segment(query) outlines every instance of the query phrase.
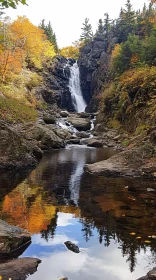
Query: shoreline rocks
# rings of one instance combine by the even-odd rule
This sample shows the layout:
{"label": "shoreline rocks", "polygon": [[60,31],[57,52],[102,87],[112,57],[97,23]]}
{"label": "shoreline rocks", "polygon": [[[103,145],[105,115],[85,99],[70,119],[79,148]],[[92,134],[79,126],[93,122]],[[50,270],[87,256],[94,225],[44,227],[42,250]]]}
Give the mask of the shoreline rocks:
{"label": "shoreline rocks", "polygon": [[[22,246],[23,247],[25,252],[25,247],[27,247],[31,242],[31,237],[29,233],[27,231],[17,227],[9,225],[9,224],[1,220],[0,221],[0,258],[11,258],[20,255],[21,251]],[[18,251],[20,252],[18,255]]]}
{"label": "shoreline rocks", "polygon": [[139,147],[135,147],[130,149],[127,149],[117,154],[106,160],[92,164],[89,164],[85,166],[85,170],[90,173],[97,176],[101,176],[102,175],[108,177],[139,177],[152,178],[156,178],[156,156],[155,158],[153,147],[149,145],[146,144]]}
{"label": "shoreline rocks", "polygon": [[36,258],[32,258],[24,257],[26,258],[21,258],[9,261],[4,263],[0,263],[0,275],[1,275],[3,280],[14,279],[19,280],[23,280],[27,279],[28,275],[30,275],[34,274],[37,270],[38,265],[41,263],[41,260],[40,260]]}

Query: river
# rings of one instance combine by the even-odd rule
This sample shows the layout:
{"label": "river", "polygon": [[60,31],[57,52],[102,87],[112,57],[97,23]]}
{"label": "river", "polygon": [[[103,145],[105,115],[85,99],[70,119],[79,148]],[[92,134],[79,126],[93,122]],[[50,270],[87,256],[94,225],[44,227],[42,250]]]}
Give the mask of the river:
{"label": "river", "polygon": [[[32,236],[32,243],[20,257],[36,257],[42,260],[36,273],[28,277],[29,280],[58,280],[65,276],[70,280],[89,280],[93,279],[101,280],[105,279],[114,280],[134,280],[144,275],[154,266],[156,259],[156,217],[155,213],[156,191],[156,182],[145,180],[123,178],[121,179],[98,177],[85,173],[83,168],[86,163],[92,163],[110,157],[115,152],[109,149],[101,149],[89,148],[85,146],[75,146],[69,145],[64,149],[45,154],[36,169],[29,174],[26,179],[22,178],[17,174],[13,176],[6,174],[1,174],[0,218],[11,224],[19,226],[28,230]],[[75,253],[67,249],[64,242],[70,241],[77,245],[80,249],[80,253]]]}

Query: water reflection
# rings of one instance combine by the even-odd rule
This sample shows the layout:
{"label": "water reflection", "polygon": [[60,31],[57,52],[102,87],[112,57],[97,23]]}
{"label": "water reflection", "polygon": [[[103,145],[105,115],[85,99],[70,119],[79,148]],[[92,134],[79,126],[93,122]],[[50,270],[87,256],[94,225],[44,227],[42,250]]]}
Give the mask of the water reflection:
{"label": "water reflection", "polygon": [[[32,234],[32,243],[22,256],[34,256],[42,259],[38,272],[28,278],[33,279],[59,279],[64,276],[74,280],[81,279],[110,279],[115,280],[132,279],[136,279],[144,274],[153,267],[156,260],[156,218],[155,212],[156,200],[156,182],[128,179],[114,179],[92,176],[83,172],[83,167],[85,163],[89,163],[109,157],[110,151],[102,149],[91,149],[84,147],[70,147],[64,150],[55,151],[50,155],[46,154],[37,169],[31,172],[27,179],[5,195],[0,205],[0,217],[12,224],[28,229]],[[67,239],[79,246],[81,252],[78,254],[68,251],[64,244]]]}

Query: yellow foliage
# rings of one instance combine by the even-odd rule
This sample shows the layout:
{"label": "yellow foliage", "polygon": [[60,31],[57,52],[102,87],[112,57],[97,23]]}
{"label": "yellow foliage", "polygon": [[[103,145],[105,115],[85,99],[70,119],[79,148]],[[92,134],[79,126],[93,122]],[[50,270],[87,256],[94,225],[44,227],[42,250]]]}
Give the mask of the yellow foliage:
{"label": "yellow foliage", "polygon": [[116,44],[112,52],[111,58],[111,62],[113,62],[114,59],[120,54],[122,46],[120,44]]}
{"label": "yellow foliage", "polygon": [[79,55],[79,47],[75,46],[67,46],[69,47],[65,47],[61,49],[60,54],[61,55],[67,58],[69,58],[78,59]]}
{"label": "yellow foliage", "polygon": [[146,67],[138,68],[129,70],[124,73],[120,78],[120,85],[124,87],[125,88],[136,88],[140,87],[140,88],[144,89],[148,88],[149,91],[151,89],[155,91],[156,85],[156,68],[155,66],[151,67],[147,66]]}
{"label": "yellow foliage", "polygon": [[52,44],[45,38],[47,38],[43,30],[35,26],[25,17],[18,17],[18,19],[11,24],[10,28],[13,35],[13,40],[18,42],[19,43],[21,47],[25,52],[26,57],[32,61],[36,67],[40,68],[42,65],[42,59],[46,57],[53,57],[55,54],[54,48]]}

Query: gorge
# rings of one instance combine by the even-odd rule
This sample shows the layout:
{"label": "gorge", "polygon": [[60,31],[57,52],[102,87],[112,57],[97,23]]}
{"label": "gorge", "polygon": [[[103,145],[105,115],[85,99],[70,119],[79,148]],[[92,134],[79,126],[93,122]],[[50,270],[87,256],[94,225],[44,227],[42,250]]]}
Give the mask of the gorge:
{"label": "gorge", "polygon": [[[8,44],[4,44],[0,54],[0,185],[0,275],[3,280],[11,279],[16,280],[81,280],[101,280],[105,279],[116,280],[156,280],[156,210],[156,74],[155,56],[156,38],[155,26],[156,20],[154,2],[141,11],[134,12],[128,0],[118,19],[114,21],[110,20],[108,14],[99,23],[94,37],[86,18],[84,26],[91,31],[72,46],[59,50],[50,22],[47,26],[43,19],[39,27],[33,25],[24,16],[11,23],[7,22]],[[11,46],[15,46],[12,54],[6,62],[6,70],[2,62],[11,52]],[[25,30],[32,32],[33,38],[25,34]],[[25,37],[26,43],[21,49],[21,43]],[[15,61],[19,56],[20,49],[20,61]],[[5,52],[6,45],[10,47]],[[23,58],[24,63],[19,67]]]}

